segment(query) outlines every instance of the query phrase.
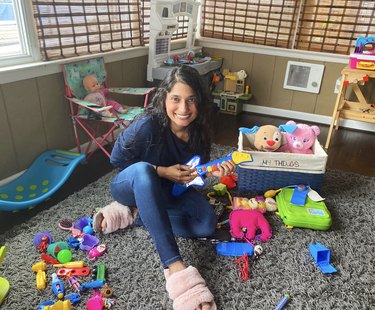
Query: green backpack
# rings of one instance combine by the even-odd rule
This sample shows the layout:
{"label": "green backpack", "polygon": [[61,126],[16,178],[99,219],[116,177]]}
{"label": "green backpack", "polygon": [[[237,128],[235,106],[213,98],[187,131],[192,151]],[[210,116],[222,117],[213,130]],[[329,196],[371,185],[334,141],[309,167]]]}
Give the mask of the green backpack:
{"label": "green backpack", "polygon": [[[331,215],[324,201],[315,201],[311,199],[307,195],[303,196],[299,196],[297,200],[294,200],[296,192],[298,192],[298,187],[294,187],[290,188],[284,188],[277,194],[276,199],[278,209],[278,213],[285,225],[289,228],[297,227],[314,229],[315,230],[328,230],[331,226],[332,222]],[[290,202],[301,201],[301,197],[305,204],[299,203],[298,205]]]}

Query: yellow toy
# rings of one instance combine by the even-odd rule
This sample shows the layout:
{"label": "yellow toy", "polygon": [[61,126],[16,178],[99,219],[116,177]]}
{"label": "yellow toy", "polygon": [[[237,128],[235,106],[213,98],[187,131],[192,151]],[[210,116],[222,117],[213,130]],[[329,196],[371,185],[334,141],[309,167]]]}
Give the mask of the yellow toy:
{"label": "yellow toy", "polygon": [[57,267],[72,268],[83,268],[84,266],[84,261],[72,261],[67,263],[61,264],[53,264],[53,267]]}
{"label": "yellow toy", "polygon": [[264,197],[269,198],[274,198],[272,197],[277,196],[275,195],[283,189],[279,189],[275,190],[271,189],[264,193]]}
{"label": "yellow toy", "polygon": [[[10,286],[8,281],[5,278],[1,277],[0,278],[0,306],[7,295],[9,291]],[[4,246],[3,245],[0,249],[0,265],[2,264],[4,257],[6,253],[6,247]]]}
{"label": "yellow toy", "polygon": [[38,262],[32,266],[32,271],[36,272],[36,288],[42,290],[46,288],[46,275],[45,271],[47,268],[47,266],[45,262]]}
{"label": "yellow toy", "polygon": [[71,301],[69,299],[62,301],[60,300],[55,303],[51,306],[45,306],[43,310],[71,310]]}
{"label": "yellow toy", "polygon": [[241,70],[237,72],[232,72],[227,69],[223,69],[224,81],[224,92],[239,94],[244,94],[245,92],[245,80],[247,76],[247,74],[245,70]]}

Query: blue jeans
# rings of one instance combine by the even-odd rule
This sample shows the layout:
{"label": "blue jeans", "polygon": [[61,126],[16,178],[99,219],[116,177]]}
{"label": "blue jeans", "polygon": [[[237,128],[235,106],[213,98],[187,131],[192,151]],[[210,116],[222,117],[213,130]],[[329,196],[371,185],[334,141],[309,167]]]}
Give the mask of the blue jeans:
{"label": "blue jeans", "polygon": [[166,268],[174,262],[182,260],[175,238],[177,236],[190,238],[205,237],[210,235],[214,232],[217,221],[214,211],[212,207],[201,193],[190,187],[185,193],[177,197],[172,196],[170,186],[167,186],[167,182],[161,182],[161,178],[157,175],[155,170],[151,164],[144,162],[138,162],[121,171],[112,181],[111,186],[111,191],[113,198],[121,204],[138,208],[138,214],[135,220],[135,225],[142,225],[147,229],[151,236],[164,268]]}

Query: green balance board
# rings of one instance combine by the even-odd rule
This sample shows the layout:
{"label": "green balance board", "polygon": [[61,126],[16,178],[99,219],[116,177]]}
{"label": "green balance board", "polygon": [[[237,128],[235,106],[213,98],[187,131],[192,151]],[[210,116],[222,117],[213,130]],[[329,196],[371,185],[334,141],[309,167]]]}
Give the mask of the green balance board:
{"label": "green balance board", "polygon": [[0,277],[0,306],[7,295],[10,287],[9,282],[4,278]]}
{"label": "green balance board", "polygon": [[[9,290],[9,282],[4,278],[0,277],[0,306],[7,295]],[[7,247],[4,246],[0,247],[0,265],[2,264],[4,257],[6,253],[6,248]]]}

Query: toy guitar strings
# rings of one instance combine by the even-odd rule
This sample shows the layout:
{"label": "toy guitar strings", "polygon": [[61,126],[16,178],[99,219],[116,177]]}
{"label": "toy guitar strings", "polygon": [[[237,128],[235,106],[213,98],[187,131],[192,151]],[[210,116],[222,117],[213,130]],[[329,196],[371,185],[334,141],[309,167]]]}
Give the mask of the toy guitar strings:
{"label": "toy guitar strings", "polygon": [[218,165],[226,161],[231,160],[237,165],[237,164],[245,162],[249,162],[253,161],[252,156],[248,153],[234,151],[227,156],[210,162],[205,164],[200,165],[200,156],[197,155],[190,159],[186,164],[192,167],[192,168],[196,168],[198,174],[196,178],[192,181],[185,184],[175,183],[172,190],[172,196],[178,196],[185,192],[189,186],[204,186],[206,183],[203,177],[206,173],[213,171],[218,170]]}

